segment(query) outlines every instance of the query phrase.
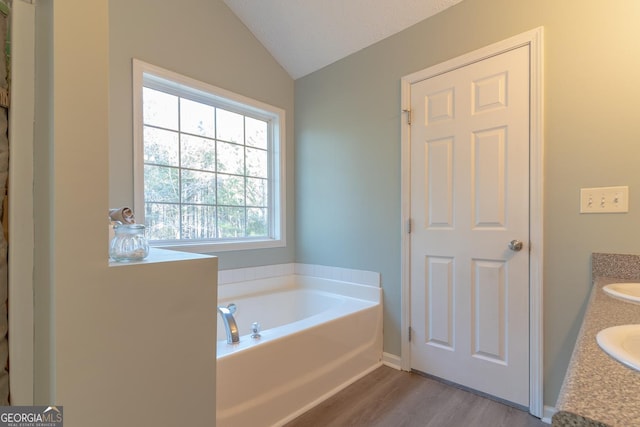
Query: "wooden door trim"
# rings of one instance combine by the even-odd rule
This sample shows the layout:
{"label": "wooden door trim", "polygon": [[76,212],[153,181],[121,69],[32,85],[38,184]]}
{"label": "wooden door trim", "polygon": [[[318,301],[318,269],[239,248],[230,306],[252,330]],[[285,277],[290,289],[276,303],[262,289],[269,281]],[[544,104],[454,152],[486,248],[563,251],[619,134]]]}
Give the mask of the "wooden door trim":
{"label": "wooden door trim", "polygon": [[[529,352],[530,374],[529,411],[533,416],[543,417],[543,258],[543,102],[543,26],[534,29],[507,39],[403,77],[401,81],[401,102],[403,115],[410,114],[411,102],[411,85],[418,82],[523,46],[529,46],[530,88],[530,185],[530,240],[529,244],[530,272],[529,278],[530,294],[530,317],[529,321],[530,337]],[[409,333],[411,315],[410,310],[410,234],[408,233],[411,209],[410,201],[410,130],[409,119],[403,118],[401,122],[401,221],[402,236],[401,255],[401,368],[406,371],[411,369]]]}

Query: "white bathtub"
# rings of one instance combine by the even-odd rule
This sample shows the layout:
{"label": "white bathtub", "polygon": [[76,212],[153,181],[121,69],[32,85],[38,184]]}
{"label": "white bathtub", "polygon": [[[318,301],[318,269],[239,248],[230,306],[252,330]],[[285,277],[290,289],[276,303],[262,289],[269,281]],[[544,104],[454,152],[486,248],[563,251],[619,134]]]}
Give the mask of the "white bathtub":
{"label": "white bathtub", "polygon": [[[306,276],[290,275],[279,277],[224,285],[219,288],[219,305],[237,304],[235,318],[241,335],[239,344],[227,344],[223,321],[218,317],[217,356],[217,387],[216,418],[218,427],[246,427],[279,426],[291,420],[379,366],[382,358],[382,319],[381,290],[377,287]],[[251,325],[258,321],[262,327],[260,339],[251,339]]]}

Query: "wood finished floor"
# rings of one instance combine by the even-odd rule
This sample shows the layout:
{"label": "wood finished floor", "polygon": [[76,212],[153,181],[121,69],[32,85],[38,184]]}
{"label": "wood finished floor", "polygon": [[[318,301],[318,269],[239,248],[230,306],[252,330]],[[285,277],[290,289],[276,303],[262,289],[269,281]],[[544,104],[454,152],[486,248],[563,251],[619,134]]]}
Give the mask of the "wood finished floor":
{"label": "wood finished floor", "polygon": [[285,425],[285,427],[337,427],[352,426],[375,427],[540,427],[547,425],[540,420],[523,411],[414,373],[405,372],[382,366],[311,410]]}

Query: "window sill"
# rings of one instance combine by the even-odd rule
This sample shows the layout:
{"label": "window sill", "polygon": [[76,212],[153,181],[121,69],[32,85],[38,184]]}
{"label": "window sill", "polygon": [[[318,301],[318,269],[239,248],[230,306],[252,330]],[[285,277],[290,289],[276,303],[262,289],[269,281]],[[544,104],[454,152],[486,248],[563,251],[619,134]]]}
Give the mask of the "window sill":
{"label": "window sill", "polygon": [[160,249],[167,249],[173,251],[177,251],[202,254],[213,254],[219,252],[274,248],[283,247],[287,246],[284,240],[273,240],[261,240],[236,242],[202,243],[204,242],[188,243],[181,242],[171,243],[151,243],[152,247]]}

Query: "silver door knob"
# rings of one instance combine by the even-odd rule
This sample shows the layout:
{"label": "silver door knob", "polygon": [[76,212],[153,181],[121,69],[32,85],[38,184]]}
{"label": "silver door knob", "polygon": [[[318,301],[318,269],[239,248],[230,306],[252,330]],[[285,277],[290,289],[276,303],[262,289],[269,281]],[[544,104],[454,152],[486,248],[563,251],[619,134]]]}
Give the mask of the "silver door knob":
{"label": "silver door knob", "polygon": [[509,242],[508,246],[510,250],[515,251],[520,251],[523,247],[523,242],[522,242],[518,240],[513,240]]}

